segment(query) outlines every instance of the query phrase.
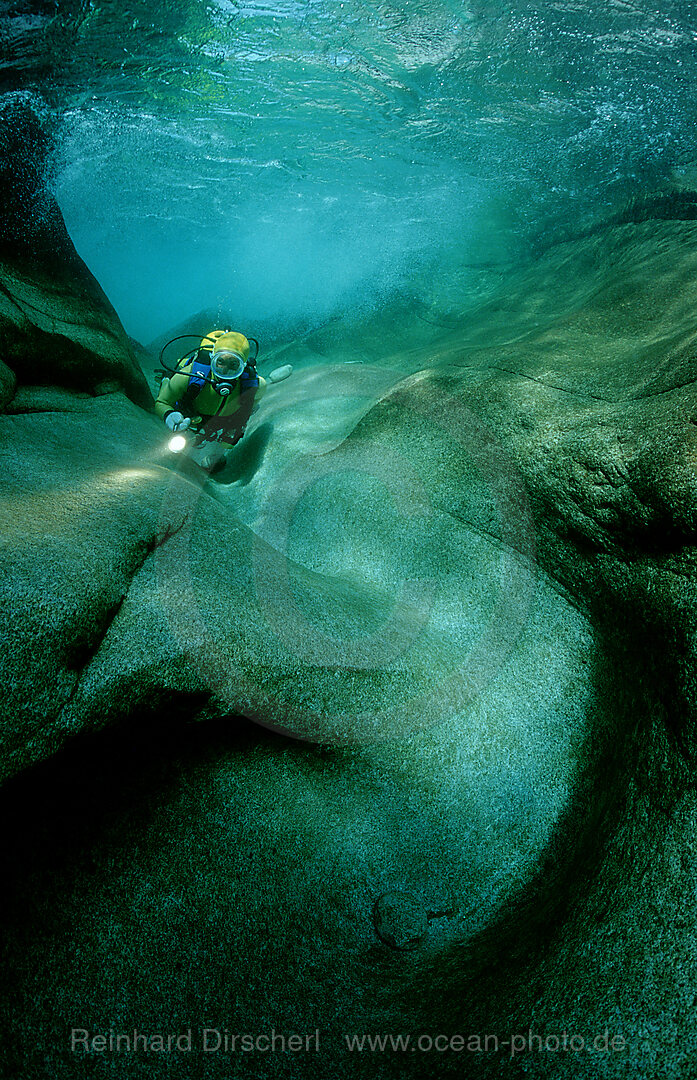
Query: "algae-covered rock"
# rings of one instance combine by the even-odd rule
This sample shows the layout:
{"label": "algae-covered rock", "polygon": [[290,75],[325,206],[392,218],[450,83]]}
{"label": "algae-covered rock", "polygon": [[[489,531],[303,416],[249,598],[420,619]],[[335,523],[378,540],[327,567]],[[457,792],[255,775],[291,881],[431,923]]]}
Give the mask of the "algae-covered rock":
{"label": "algae-covered rock", "polygon": [[15,373],[18,382],[26,384],[56,384],[100,394],[104,381],[115,381],[134,402],[148,409],[153,401],[127,336],[103,290],[75,251],[58,206],[49,189],[52,148],[50,118],[41,102],[28,93],[10,93],[0,99],[0,360]]}
{"label": "algae-covered rock", "polygon": [[134,572],[166,526],[161,525],[156,494],[164,478],[153,462],[154,421],[119,394],[98,398],[57,388],[21,388],[11,405],[12,413],[0,418],[1,434],[4,599],[2,613],[4,707],[1,736],[3,777],[55,750],[65,732],[59,716],[78,684],[82,666],[99,641],[124,596]]}
{"label": "algae-covered rock", "polygon": [[8,366],[0,361],[0,410],[11,400],[14,395],[17,381],[15,374]]}

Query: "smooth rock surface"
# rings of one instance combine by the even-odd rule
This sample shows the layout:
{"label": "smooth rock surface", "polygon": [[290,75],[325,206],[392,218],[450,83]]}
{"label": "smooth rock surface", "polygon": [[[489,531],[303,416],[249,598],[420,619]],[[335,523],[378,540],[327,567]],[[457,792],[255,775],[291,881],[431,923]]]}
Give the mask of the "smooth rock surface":
{"label": "smooth rock surface", "polygon": [[[238,1075],[307,1077],[439,1075],[566,1077],[687,1076],[694,1051],[695,800],[694,796],[696,399],[692,355],[693,223],[624,224],[553,252],[461,332],[431,326],[426,366],[417,324],[401,308],[377,314],[363,332],[350,322],[308,336],[293,378],[270,390],[220,480],[206,484],[186,462],[173,472],[159,425],[117,392],[98,399],[53,388],[21,388],[0,424],[5,545],[5,774],[16,773],[0,797],[9,883],[3,896],[5,1020],[19,1012],[25,1024],[2,1052],[5,1072],[37,1076],[49,1058],[53,1076],[131,1075],[132,1059],[74,1054],[65,1036],[71,1024],[94,1032],[149,1030],[321,1031],[321,1053],[236,1057]],[[351,1053],[343,1035],[369,1032],[495,1035],[499,1050]],[[182,1054],[136,1062],[150,1076],[226,1075],[231,1058],[201,1056]],[[585,1052],[511,1051],[511,1036],[581,1036]],[[637,267],[649,261],[669,314],[648,320]],[[575,284],[550,303],[550,277],[572,262]],[[291,358],[282,344],[267,360],[274,366]],[[606,1032],[618,1049],[595,1048]]]}
{"label": "smooth rock surface", "polygon": [[128,338],[103,290],[75,251],[58,206],[50,191],[50,164],[52,152],[51,119],[42,101],[28,93],[10,93],[0,96],[0,360],[13,371],[19,383],[61,385],[98,394],[113,388],[109,382],[123,389],[132,400],[147,409],[153,402]]}

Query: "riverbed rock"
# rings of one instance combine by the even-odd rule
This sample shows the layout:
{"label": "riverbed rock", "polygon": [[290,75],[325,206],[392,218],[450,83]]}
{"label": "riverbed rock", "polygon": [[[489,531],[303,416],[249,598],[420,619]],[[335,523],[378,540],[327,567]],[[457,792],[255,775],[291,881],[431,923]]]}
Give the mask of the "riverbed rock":
{"label": "riverbed rock", "polygon": [[[229,464],[214,482],[167,456],[161,425],[117,391],[98,398],[63,387],[19,387],[0,423],[5,590],[4,789],[0,796],[7,884],[0,902],[7,938],[5,1016],[20,1011],[25,1024],[2,1054],[7,1075],[39,1073],[49,1057],[54,1075],[94,1076],[95,1057],[72,1051],[64,1033],[73,1024],[97,1034],[142,1030],[321,1031],[321,1052],[293,1061],[303,1077],[375,1076],[375,1056],[348,1052],[343,1035],[368,1032],[495,1035],[499,1050],[467,1054],[467,1075],[583,1078],[635,1076],[688,1076],[694,1039],[695,803],[695,396],[688,294],[693,282],[693,225],[629,223],[551,254],[459,332],[450,325],[423,359],[416,311],[410,325],[403,307],[373,315],[369,333],[335,325],[303,340],[303,359],[289,380],[269,389]],[[671,313],[656,331],[634,268],[648,261]],[[583,1038],[585,1051],[511,1050],[512,1034],[560,1036]],[[381,1053],[380,1075],[422,1077],[427,1054]],[[281,1076],[285,1057],[235,1058],[242,1075]],[[147,1063],[152,1075],[188,1077],[192,1061],[185,1054]],[[569,294],[550,299],[550,283],[571,263],[580,273]],[[463,1055],[451,1048],[437,1057],[438,1076],[462,1076]],[[129,1060],[111,1058],[110,1073],[128,1076]]]}
{"label": "riverbed rock", "polygon": [[78,255],[66,229],[60,209],[50,191],[50,165],[52,153],[51,117],[43,103],[29,92],[13,92],[0,97],[0,329],[0,361],[12,370],[19,383],[60,385],[101,394],[104,384],[115,381],[135,403],[149,409],[153,399],[125,332],[103,290]]}

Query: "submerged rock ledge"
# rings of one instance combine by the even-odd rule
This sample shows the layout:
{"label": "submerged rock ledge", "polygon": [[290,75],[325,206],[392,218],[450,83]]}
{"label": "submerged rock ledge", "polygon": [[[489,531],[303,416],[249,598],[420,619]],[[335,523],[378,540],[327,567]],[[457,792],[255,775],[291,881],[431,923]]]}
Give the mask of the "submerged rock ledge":
{"label": "submerged rock ledge", "polygon": [[15,383],[59,385],[97,394],[120,388],[136,403],[148,409],[153,401],[129,340],[103,290],[78,255],[69,236],[59,208],[48,187],[52,149],[50,121],[43,103],[31,93],[17,92],[0,95],[0,347],[3,365],[0,369],[0,403],[10,399]]}

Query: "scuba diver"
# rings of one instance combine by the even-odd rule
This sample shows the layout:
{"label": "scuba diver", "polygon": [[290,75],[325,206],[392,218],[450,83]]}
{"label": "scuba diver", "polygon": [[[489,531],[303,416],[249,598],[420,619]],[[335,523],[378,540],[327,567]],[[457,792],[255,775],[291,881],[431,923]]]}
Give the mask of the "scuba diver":
{"label": "scuba diver", "polygon": [[155,412],[172,432],[182,433],[189,430],[195,434],[194,450],[212,444],[198,463],[211,474],[223,468],[226,462],[226,450],[236,444],[243,437],[247,423],[266,386],[266,380],[257,374],[255,363],[259,348],[255,338],[256,352],[250,358],[250,339],[238,332],[217,330],[205,335],[196,349],[179,361],[175,371],[162,370],[164,375],[155,405]]}

